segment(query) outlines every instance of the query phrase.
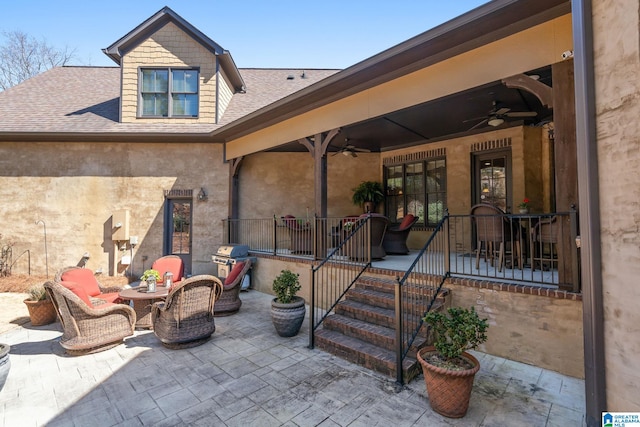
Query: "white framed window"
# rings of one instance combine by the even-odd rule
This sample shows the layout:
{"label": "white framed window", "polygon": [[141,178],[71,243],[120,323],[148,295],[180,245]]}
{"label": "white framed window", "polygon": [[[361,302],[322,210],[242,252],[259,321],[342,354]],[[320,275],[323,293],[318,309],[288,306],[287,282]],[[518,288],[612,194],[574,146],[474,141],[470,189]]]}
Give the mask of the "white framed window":
{"label": "white framed window", "polygon": [[144,117],[198,117],[199,109],[199,71],[195,69],[163,68],[140,68],[140,77],[139,116]]}

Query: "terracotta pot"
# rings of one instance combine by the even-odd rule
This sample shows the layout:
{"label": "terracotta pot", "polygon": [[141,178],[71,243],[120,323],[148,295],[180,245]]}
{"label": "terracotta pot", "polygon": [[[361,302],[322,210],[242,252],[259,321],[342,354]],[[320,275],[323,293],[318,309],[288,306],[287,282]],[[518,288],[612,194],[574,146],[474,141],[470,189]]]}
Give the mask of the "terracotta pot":
{"label": "terracotta pot", "polygon": [[1,391],[6,381],[10,368],[10,363],[9,354],[10,346],[7,344],[0,343],[0,391]]}
{"label": "terracotta pot", "polygon": [[298,334],[305,317],[306,311],[304,298],[296,296],[291,303],[284,304],[277,302],[275,298],[271,301],[271,314],[272,322],[279,336],[284,337],[292,337]]}
{"label": "terracotta pot", "polygon": [[371,213],[375,212],[376,205],[374,202],[368,201],[363,204],[364,213],[368,213],[371,212]]}
{"label": "terracotta pot", "polygon": [[425,360],[422,356],[435,351],[435,347],[430,346],[422,349],[417,353],[417,357],[422,367],[429,400],[432,409],[436,412],[446,417],[453,418],[462,418],[467,412],[475,375],[480,367],[478,360],[469,353],[463,352],[462,357],[468,360],[473,366],[473,368],[460,371],[455,371],[449,370],[432,365]]}
{"label": "terracotta pot", "polygon": [[56,312],[53,304],[51,300],[47,299],[42,301],[24,300],[24,302],[28,309],[32,326],[38,326],[46,325],[56,321]]}

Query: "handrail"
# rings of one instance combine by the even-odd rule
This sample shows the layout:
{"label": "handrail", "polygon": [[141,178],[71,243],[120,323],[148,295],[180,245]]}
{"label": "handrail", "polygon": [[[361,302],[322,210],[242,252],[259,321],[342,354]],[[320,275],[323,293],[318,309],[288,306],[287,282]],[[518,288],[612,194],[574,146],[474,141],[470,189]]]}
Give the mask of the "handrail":
{"label": "handrail", "polygon": [[[448,210],[439,222],[431,235],[401,279],[397,277],[397,284],[395,290],[396,351],[396,380],[398,384],[404,384],[403,361],[409,352],[423,325],[423,318],[432,308],[439,297],[446,279],[450,277],[449,264],[449,246],[448,225],[449,214]],[[416,277],[417,273],[421,275],[427,283],[421,284],[416,280],[409,286],[409,277]],[[416,272],[417,267],[423,267],[423,263],[429,265],[421,271]],[[439,284],[434,288],[428,284],[437,280]],[[428,262],[433,261],[435,265]],[[439,252],[440,256],[436,256]]]}
{"label": "handrail", "polygon": [[[312,266],[310,311],[309,324],[309,348],[314,349],[315,331],[332,312],[347,292],[361,276],[371,264],[371,248],[370,244],[371,224],[370,215],[358,221],[348,233],[331,252],[315,266]],[[367,248],[364,252],[359,248]]]}

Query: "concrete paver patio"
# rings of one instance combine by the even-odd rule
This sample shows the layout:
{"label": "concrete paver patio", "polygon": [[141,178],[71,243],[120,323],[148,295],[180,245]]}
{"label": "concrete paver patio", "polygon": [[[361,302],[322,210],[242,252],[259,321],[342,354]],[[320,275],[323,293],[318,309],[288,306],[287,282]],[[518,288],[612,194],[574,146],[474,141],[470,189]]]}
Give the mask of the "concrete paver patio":
{"label": "concrete paver patio", "polygon": [[270,296],[252,290],[241,294],[243,305],[238,315],[216,318],[217,329],[209,343],[191,349],[171,350],[164,348],[150,331],[140,331],[117,347],[97,354],[77,357],[66,356],[58,341],[61,334],[59,323],[35,328],[28,323],[0,334],[0,342],[11,345],[11,369],[6,383],[0,394],[0,426],[172,426],[176,425],[211,426],[505,426],[585,426],[584,381],[479,352],[473,352],[481,362],[481,369],[476,377],[470,408],[466,417],[457,420],[444,418],[430,409],[422,376],[399,389],[393,380],[316,349],[308,349],[307,323],[297,337],[279,338],[270,322]]}

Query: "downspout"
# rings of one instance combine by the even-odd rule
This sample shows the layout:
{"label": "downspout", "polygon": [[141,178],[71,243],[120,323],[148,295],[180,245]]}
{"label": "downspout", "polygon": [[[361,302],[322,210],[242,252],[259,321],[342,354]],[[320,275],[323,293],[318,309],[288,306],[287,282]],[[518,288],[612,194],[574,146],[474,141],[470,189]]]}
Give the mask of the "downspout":
{"label": "downspout", "polygon": [[601,413],[607,410],[606,391],[603,292],[601,258],[601,240],[596,122],[592,14],[591,0],[572,0],[572,12],[573,26],[576,117],[577,163],[581,233],[581,266],[583,305],[583,321],[586,416],[587,426],[601,426]]}

